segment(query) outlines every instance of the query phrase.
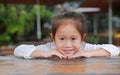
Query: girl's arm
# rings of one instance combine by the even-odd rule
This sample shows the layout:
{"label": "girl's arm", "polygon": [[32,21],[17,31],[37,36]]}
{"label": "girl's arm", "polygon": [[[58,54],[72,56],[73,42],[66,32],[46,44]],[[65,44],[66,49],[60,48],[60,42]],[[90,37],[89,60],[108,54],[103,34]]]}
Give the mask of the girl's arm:
{"label": "girl's arm", "polygon": [[83,50],[80,52],[80,56],[91,57],[106,57],[111,56],[110,52],[109,52],[102,48],[97,48],[99,49],[89,50]]}
{"label": "girl's arm", "polygon": [[55,49],[54,49],[48,52],[46,51],[36,50],[31,53],[30,57],[35,58],[40,57],[45,58],[49,58],[55,56],[57,56],[62,59],[63,58],[67,58]]}
{"label": "girl's arm", "polygon": [[69,58],[82,57],[80,56],[87,57],[102,57],[102,56],[106,57],[111,56],[115,56],[119,55],[120,51],[116,46],[108,44],[98,45],[94,44],[90,44],[86,43],[84,46],[84,49],[83,47],[84,50],[81,50],[81,49],[76,53],[74,53],[76,54],[72,56]]}
{"label": "girl's arm", "polygon": [[15,48],[14,53],[14,55],[18,57],[22,57],[26,59],[31,58],[35,58],[40,57],[45,58],[49,58],[55,55],[56,56],[60,57],[61,58],[65,58],[61,53],[54,49],[53,50],[49,47],[53,47],[52,44],[48,43],[48,44],[36,46],[32,45],[21,45]]}
{"label": "girl's arm", "polygon": [[98,56],[109,56],[107,55],[112,56],[118,56],[120,52],[120,51],[115,45],[109,44],[100,44],[102,45],[98,44],[90,44],[86,43],[86,46],[85,44],[84,50],[89,51],[93,50],[91,51],[95,53],[92,54],[91,52],[92,56],[100,55]]}

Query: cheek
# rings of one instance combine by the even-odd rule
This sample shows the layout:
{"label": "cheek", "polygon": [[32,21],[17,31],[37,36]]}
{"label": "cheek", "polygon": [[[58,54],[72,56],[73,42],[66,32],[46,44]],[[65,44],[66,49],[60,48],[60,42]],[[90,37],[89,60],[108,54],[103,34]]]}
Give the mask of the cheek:
{"label": "cheek", "polygon": [[82,41],[78,41],[80,42],[73,43],[73,44],[76,49],[77,50],[81,49],[80,48],[81,43],[82,45]]}
{"label": "cheek", "polygon": [[74,47],[78,49],[80,48],[80,43],[76,43],[75,45],[74,43]]}
{"label": "cheek", "polygon": [[56,48],[60,48],[64,45],[56,39],[54,41]]}
{"label": "cheek", "polygon": [[63,47],[63,44],[60,42],[57,41],[55,42],[56,48],[60,48]]}

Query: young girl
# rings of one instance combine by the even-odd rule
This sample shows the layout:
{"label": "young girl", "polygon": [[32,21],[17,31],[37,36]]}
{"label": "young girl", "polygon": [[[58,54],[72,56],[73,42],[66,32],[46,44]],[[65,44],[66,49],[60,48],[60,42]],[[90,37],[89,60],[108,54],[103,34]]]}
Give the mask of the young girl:
{"label": "young girl", "polygon": [[42,45],[35,46],[33,45],[24,45],[24,44],[17,47],[14,51],[14,55],[18,57],[31,58],[38,58],[36,57],[49,58],[55,56],[59,57],[60,58],[66,58],[71,59],[69,58],[84,57],[99,57],[103,56],[105,57],[112,56],[116,56],[120,54],[119,50],[116,46],[108,44],[104,44],[100,45],[86,43],[84,42],[86,37],[84,21],[83,17],[84,18],[82,14],[71,11],[68,12],[62,13],[58,15],[54,16],[51,23],[52,23],[52,29],[50,35],[53,42],[50,42],[46,44]]}

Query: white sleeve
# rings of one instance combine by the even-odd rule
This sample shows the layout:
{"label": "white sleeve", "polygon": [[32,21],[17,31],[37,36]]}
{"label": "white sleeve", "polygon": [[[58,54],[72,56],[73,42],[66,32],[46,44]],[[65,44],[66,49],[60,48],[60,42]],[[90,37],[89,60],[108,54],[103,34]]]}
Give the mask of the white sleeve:
{"label": "white sleeve", "polygon": [[103,45],[97,44],[99,45],[94,44],[90,44],[86,43],[84,49],[85,50],[91,50],[99,48],[102,48],[109,52],[111,55],[112,56],[118,56],[120,52],[119,48],[118,48],[115,46],[111,44],[101,44]]}
{"label": "white sleeve", "polygon": [[42,50],[47,51],[51,50],[52,47],[53,49],[53,44],[47,43],[47,44],[35,46],[33,45],[23,45],[25,44],[19,45],[19,46],[15,48],[14,53],[14,55],[18,57],[22,57],[26,59],[31,58],[30,56],[33,51],[38,50]]}
{"label": "white sleeve", "polygon": [[19,45],[19,46],[15,48],[14,53],[15,56],[19,57],[23,57],[27,59],[28,58],[32,58],[30,56],[33,51],[37,49],[36,48],[34,45]]}

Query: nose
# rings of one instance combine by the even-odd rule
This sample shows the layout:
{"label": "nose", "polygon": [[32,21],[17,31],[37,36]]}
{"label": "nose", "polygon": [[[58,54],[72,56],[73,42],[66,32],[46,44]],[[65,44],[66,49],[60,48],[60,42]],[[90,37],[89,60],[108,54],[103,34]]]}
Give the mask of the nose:
{"label": "nose", "polygon": [[72,45],[73,44],[69,41],[67,41],[65,45],[67,47],[71,47]]}

